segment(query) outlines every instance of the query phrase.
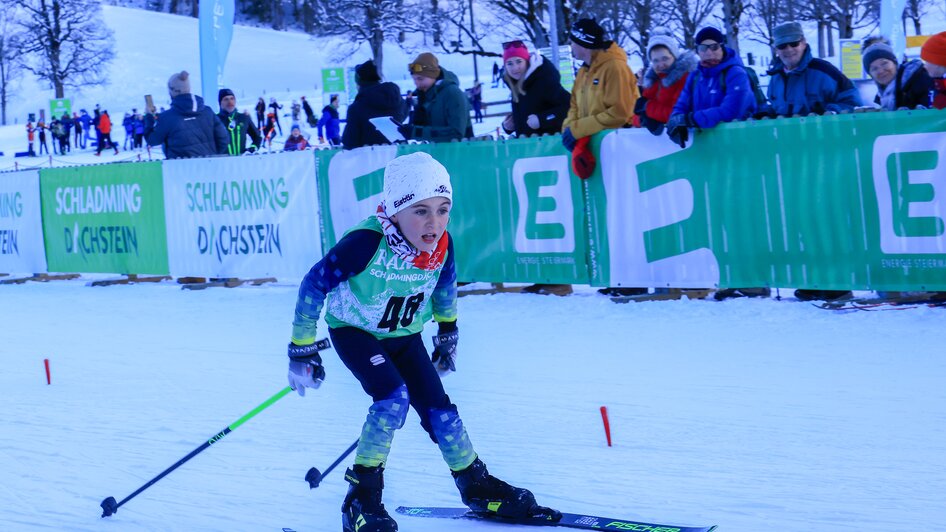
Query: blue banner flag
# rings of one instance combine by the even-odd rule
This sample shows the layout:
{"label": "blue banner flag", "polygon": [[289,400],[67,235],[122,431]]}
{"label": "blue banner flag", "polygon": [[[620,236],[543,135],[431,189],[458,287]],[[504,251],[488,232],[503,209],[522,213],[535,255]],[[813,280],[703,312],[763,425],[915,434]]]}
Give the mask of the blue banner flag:
{"label": "blue banner flag", "polygon": [[217,108],[218,104],[212,105],[216,100],[217,91],[223,87],[223,72],[233,32],[233,26],[235,10],[234,5],[234,0],[199,0],[199,30],[201,85],[202,94],[206,105]]}

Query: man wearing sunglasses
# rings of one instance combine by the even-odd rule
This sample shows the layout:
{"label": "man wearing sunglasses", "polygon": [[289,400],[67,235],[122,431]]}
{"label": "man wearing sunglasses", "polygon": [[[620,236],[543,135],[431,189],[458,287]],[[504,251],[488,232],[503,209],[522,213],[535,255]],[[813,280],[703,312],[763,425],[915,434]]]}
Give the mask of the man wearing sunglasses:
{"label": "man wearing sunglasses", "polygon": [[786,22],[773,29],[773,37],[776,57],[768,73],[771,77],[768,89],[768,97],[771,104],[770,114],[787,116],[815,114],[832,114],[851,110],[862,103],[859,93],[850,80],[837,68],[829,62],[813,57],[799,22]]}

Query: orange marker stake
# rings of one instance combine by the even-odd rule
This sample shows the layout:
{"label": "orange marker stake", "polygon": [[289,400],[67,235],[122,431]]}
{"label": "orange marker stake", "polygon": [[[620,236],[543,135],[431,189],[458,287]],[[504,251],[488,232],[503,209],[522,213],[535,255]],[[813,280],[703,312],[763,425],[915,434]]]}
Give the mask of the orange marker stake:
{"label": "orange marker stake", "polygon": [[51,384],[51,380],[49,362],[48,358],[47,357],[44,361],[47,383],[49,385]]}
{"label": "orange marker stake", "polygon": [[601,414],[605,432],[608,446],[611,447],[612,445],[609,420],[606,406],[601,406],[600,409]]}

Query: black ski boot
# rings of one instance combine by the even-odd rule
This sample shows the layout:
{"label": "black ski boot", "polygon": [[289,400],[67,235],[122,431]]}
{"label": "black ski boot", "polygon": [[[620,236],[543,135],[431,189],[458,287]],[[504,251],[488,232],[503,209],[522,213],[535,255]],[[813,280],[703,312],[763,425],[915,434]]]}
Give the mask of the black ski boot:
{"label": "black ski boot", "polygon": [[346,471],[345,478],[351,485],[342,507],[343,532],[397,532],[398,528],[395,521],[387,512],[381,502],[383,486],[383,466],[367,467],[359,465],[355,465]]}
{"label": "black ski boot", "polygon": [[452,472],[456,484],[460,492],[463,503],[476,513],[491,514],[514,519],[533,516],[538,508],[534,496],[529,490],[512,486],[490,475],[484,463],[478,457],[470,466],[463,470]]}

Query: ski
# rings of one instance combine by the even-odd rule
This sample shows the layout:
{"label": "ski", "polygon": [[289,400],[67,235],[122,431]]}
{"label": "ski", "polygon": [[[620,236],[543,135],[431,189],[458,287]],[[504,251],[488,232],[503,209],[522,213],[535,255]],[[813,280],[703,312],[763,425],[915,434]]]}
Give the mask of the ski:
{"label": "ski", "polygon": [[902,310],[921,307],[935,307],[946,306],[946,297],[938,293],[922,293],[893,298],[861,298],[819,303],[812,303],[816,307],[823,310],[846,311],[858,310],[862,311],[883,310]]}
{"label": "ski", "polygon": [[480,514],[465,508],[431,507],[401,506],[396,509],[397,513],[414,517],[456,519],[484,520],[505,523],[512,525],[545,526],[590,530],[611,530],[645,532],[712,532],[717,526],[695,527],[648,523],[623,519],[617,519],[583,514],[561,513],[561,517],[554,521],[552,516],[543,516],[518,519],[503,518],[492,514]]}

